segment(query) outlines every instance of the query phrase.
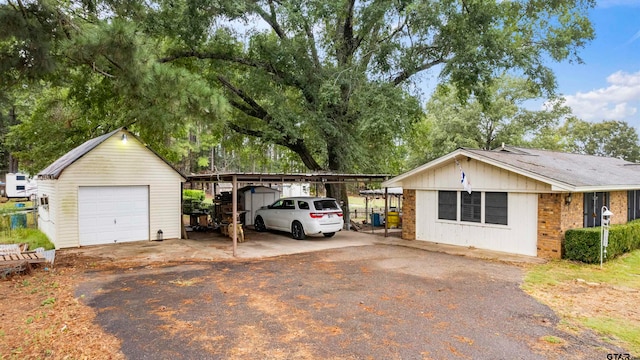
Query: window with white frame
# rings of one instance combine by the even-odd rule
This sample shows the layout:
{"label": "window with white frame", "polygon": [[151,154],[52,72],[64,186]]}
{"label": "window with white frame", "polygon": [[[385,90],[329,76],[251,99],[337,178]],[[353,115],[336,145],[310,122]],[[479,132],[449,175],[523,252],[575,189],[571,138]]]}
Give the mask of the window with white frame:
{"label": "window with white frame", "polygon": [[508,225],[508,196],[506,192],[485,192],[485,223],[491,224]]}
{"label": "window with white frame", "polygon": [[[465,222],[469,222],[502,225],[508,225],[508,193],[504,192],[473,192],[470,194],[465,191],[460,192],[456,191],[438,191],[438,219],[458,221],[458,210],[460,210],[460,221]],[[458,203],[458,193],[460,193],[460,200]],[[484,222],[483,220],[483,210],[484,212]]]}
{"label": "window with white frame", "polygon": [[447,220],[457,220],[457,191],[438,191],[438,219]]}
{"label": "window with white frame", "polygon": [[481,192],[473,192],[470,194],[464,190],[461,194],[461,221],[472,222],[481,222]]}
{"label": "window with white frame", "polygon": [[632,190],[628,192],[628,221],[634,220],[640,218],[640,190]]}

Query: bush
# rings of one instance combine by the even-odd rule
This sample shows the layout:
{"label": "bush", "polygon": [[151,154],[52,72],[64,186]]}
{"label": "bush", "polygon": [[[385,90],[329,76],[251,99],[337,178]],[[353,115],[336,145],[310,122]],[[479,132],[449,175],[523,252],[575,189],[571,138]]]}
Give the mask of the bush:
{"label": "bush", "polygon": [[[588,263],[600,263],[600,247],[601,241],[600,237],[601,227],[594,228],[573,229],[565,231],[564,252],[564,258]],[[612,225],[609,230],[609,239],[605,261],[614,258],[623,254],[640,248],[640,220],[636,220],[623,225]]]}
{"label": "bush", "polygon": [[183,201],[187,202],[188,201],[193,201],[200,202],[204,201],[205,197],[205,193],[203,190],[185,189],[183,191]]}

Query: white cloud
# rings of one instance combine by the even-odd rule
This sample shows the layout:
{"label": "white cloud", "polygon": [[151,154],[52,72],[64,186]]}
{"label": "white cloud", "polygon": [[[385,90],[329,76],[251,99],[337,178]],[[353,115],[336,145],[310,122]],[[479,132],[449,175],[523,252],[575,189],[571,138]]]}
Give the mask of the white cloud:
{"label": "white cloud", "polygon": [[619,71],[608,76],[606,80],[610,85],[605,88],[596,89],[588,92],[579,92],[574,95],[565,96],[566,104],[572,108],[574,114],[580,118],[587,121],[616,120],[627,121],[638,113],[638,109],[640,106],[640,71],[635,73],[628,73]]}

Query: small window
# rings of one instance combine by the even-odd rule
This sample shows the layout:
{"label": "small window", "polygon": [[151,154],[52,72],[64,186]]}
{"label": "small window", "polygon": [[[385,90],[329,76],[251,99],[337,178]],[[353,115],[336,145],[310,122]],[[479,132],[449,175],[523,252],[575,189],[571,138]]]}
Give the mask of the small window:
{"label": "small window", "polygon": [[485,192],[485,223],[494,224],[507,225],[508,204],[508,197],[507,193],[503,192]]}
{"label": "small window", "polygon": [[16,190],[19,191],[23,191],[25,190],[25,186],[23,185],[18,185],[17,187],[16,185]]}
{"label": "small window", "polygon": [[302,201],[298,201],[298,208],[302,210],[309,210],[310,208],[308,202]]}
{"label": "small window", "polygon": [[473,192],[470,194],[464,190],[461,194],[461,221],[474,222],[481,222],[481,192]]}
{"label": "small window", "polygon": [[640,190],[633,190],[628,192],[628,222],[640,218]]}
{"label": "small window", "polygon": [[438,219],[447,220],[457,220],[457,192],[453,191],[438,191]]}
{"label": "small window", "polygon": [[595,192],[591,193],[585,193],[584,198],[584,220],[583,227],[587,228],[590,227],[596,227],[600,226],[601,220],[601,212],[603,206],[609,207],[609,199],[610,197],[608,192]]}
{"label": "small window", "polygon": [[295,205],[293,200],[284,200],[283,203],[283,209],[295,209]]}
{"label": "small window", "polygon": [[324,200],[320,200],[314,201],[314,206],[316,210],[338,210],[340,209],[335,200],[333,199],[322,199]]}
{"label": "small window", "polygon": [[26,180],[26,176],[22,175],[17,175],[16,178],[17,181],[22,181]]}

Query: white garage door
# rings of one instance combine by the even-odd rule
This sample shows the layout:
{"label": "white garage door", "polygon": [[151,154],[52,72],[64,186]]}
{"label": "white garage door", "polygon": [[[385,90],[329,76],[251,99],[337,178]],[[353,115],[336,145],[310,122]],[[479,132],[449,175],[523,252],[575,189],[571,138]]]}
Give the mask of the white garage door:
{"label": "white garage door", "polygon": [[78,212],[80,245],[93,245],[142,240],[149,240],[149,192],[147,186],[110,186],[106,187],[80,187],[78,195]]}

